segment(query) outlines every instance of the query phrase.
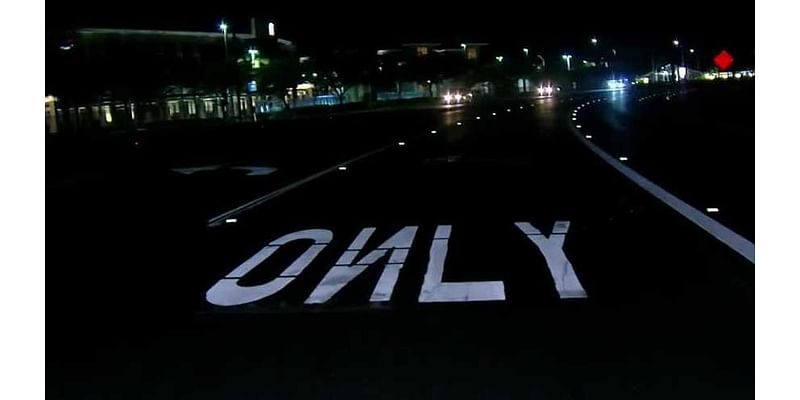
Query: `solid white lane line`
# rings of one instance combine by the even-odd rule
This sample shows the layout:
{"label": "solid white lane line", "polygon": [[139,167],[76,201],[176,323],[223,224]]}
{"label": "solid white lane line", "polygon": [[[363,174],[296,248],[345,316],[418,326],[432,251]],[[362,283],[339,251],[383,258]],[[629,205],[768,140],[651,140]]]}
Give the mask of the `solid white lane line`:
{"label": "solid white lane line", "polygon": [[633,182],[705,231],[754,264],[755,260],[755,247],[753,243],[708,216],[662,188],[638,173],[631,168],[618,161],[590,141],[584,138],[578,130],[570,125],[571,132],[587,147],[607,163]]}
{"label": "solid white lane line", "polygon": [[393,146],[393,144],[389,144],[362,154],[354,158],[338,164],[280,188],[223,213],[212,218],[207,221],[208,226],[216,226],[223,223],[227,219],[233,218],[241,213],[260,205],[285,193],[337,170],[346,170],[346,166],[383,151]]}

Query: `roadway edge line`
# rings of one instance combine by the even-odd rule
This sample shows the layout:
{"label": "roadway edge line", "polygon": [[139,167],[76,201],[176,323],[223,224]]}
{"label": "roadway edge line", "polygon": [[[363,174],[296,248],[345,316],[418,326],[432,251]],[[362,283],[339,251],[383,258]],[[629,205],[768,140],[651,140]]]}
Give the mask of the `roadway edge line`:
{"label": "roadway edge line", "polygon": [[748,240],[667,191],[614,158],[589,140],[585,138],[568,117],[567,120],[570,130],[580,142],[611,166],[634,183],[649,193],[736,252],[755,265],[755,245]]}
{"label": "roadway edge line", "polygon": [[342,166],[346,166],[383,151],[395,145],[391,143],[384,146],[369,151],[349,160],[334,165],[326,169],[284,186],[216,216],[207,220],[207,226],[212,227],[220,225],[227,219],[233,217],[249,210],[262,204],[283,194],[337,170]]}

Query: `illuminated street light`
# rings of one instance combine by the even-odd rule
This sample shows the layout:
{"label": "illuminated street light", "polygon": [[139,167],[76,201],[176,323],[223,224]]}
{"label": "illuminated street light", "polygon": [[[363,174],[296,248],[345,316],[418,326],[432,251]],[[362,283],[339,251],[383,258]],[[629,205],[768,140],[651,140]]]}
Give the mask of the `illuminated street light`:
{"label": "illuminated street light", "polygon": [[677,40],[673,40],[673,42],[672,42],[674,46],[679,46],[680,44],[680,42],[676,39]]}
{"label": "illuminated street light", "polygon": [[268,25],[268,35],[271,37],[275,36],[275,25],[273,22],[269,22]]}
{"label": "illuminated street light", "polygon": [[696,51],[694,49],[690,48],[689,51],[690,53],[694,53]]}
{"label": "illuminated street light", "polygon": [[503,56],[496,56],[495,58],[498,62],[502,63],[504,58]]}
{"label": "illuminated street light", "polygon": [[569,71],[571,70],[570,59],[571,61],[572,55],[570,55],[564,54],[563,56],[562,54],[562,59],[566,61],[567,69]]}
{"label": "illuminated street light", "polygon": [[526,57],[529,55],[529,49],[527,48],[523,48],[522,50]]}
{"label": "illuminated street light", "polygon": [[250,48],[248,52],[251,58],[251,64],[252,68],[256,69],[260,68],[260,63],[258,59],[256,57],[259,53],[258,49]]}
{"label": "illuminated street light", "polygon": [[229,26],[223,21],[219,24],[219,28],[223,33],[223,37],[225,52],[225,58],[227,61],[228,55],[227,34],[227,31]]}
{"label": "illuminated street light", "polygon": [[596,45],[598,42],[597,38],[593,37],[591,39],[591,43],[594,45]]}

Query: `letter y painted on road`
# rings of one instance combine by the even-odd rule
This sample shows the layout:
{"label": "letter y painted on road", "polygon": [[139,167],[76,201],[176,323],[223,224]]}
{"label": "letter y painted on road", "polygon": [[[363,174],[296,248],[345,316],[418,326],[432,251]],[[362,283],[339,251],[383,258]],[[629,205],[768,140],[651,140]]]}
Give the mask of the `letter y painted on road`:
{"label": "letter y painted on road", "polygon": [[563,250],[563,246],[566,235],[570,225],[569,221],[556,221],[550,236],[548,237],[543,234],[529,223],[525,222],[518,222],[514,224],[537,246],[544,256],[560,298],[586,298],[587,296],[584,290]]}

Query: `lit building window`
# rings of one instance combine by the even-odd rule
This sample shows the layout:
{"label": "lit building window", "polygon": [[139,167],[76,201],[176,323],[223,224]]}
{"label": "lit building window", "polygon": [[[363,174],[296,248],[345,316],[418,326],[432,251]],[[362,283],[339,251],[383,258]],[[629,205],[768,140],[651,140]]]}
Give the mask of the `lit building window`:
{"label": "lit building window", "polygon": [[113,121],[111,109],[110,105],[105,105],[102,107],[105,120],[107,123],[111,123]]}
{"label": "lit building window", "polygon": [[424,56],[428,54],[428,48],[423,46],[420,46],[416,48],[417,57],[418,56]]}
{"label": "lit building window", "polygon": [[466,51],[466,53],[467,59],[474,60],[478,58],[478,49],[476,48],[468,48]]}
{"label": "lit building window", "polygon": [[180,102],[176,101],[172,101],[168,102],[168,109],[169,117],[171,118],[180,115]]}
{"label": "lit building window", "polygon": [[196,105],[194,101],[187,101],[187,107],[188,115],[194,116],[196,113]]}
{"label": "lit building window", "polygon": [[204,99],[204,110],[207,112],[214,112],[215,102],[213,99]]}

